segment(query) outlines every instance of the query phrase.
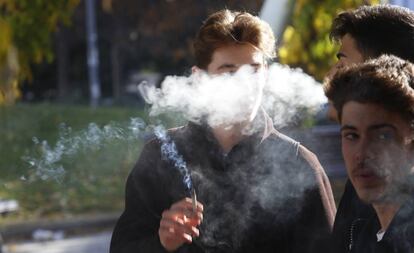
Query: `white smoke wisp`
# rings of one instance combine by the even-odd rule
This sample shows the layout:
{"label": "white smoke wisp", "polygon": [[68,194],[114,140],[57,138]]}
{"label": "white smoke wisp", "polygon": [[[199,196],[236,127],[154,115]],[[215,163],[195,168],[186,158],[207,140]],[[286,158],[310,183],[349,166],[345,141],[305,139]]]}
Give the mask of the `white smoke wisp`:
{"label": "white smoke wisp", "polygon": [[154,127],[154,133],[157,138],[161,143],[161,154],[163,157],[163,159],[173,162],[175,168],[180,172],[183,177],[183,182],[189,192],[193,188],[191,176],[186,163],[182,156],[179,154],[175,143],[168,134],[167,130],[161,125],[157,125],[159,126]]}
{"label": "white smoke wisp", "polygon": [[304,109],[308,110],[308,113],[316,113],[327,100],[323,91],[322,85],[316,81],[310,76],[299,69],[293,69],[287,66],[275,63],[269,67],[267,81],[264,92],[265,96],[262,105],[272,118],[275,126],[282,127],[296,120],[296,117],[300,117],[299,113]]}
{"label": "white smoke wisp", "polygon": [[311,111],[315,111],[326,101],[321,84],[301,71],[278,64],[273,64],[265,71],[256,72],[249,66],[242,67],[235,74],[210,75],[203,73],[195,73],[188,77],[180,76],[167,76],[158,89],[152,86],[140,85],[139,89],[146,102],[152,105],[150,112],[151,116],[167,113],[175,112],[183,115],[185,119],[196,123],[205,120],[212,127],[223,125],[230,125],[251,120],[258,110],[260,104],[268,112],[273,119],[276,126],[283,126],[295,120],[299,111],[305,108]]}
{"label": "white smoke wisp", "polygon": [[38,147],[38,153],[24,156],[22,158],[35,172],[36,176],[43,180],[52,179],[58,181],[62,180],[66,172],[61,160],[65,158],[75,158],[79,155],[94,150],[98,150],[114,140],[131,142],[142,138],[148,132],[146,124],[141,118],[131,118],[129,124],[118,124],[114,122],[101,127],[94,123],[90,123],[87,128],[77,132],[73,131],[71,127],[61,124],[59,130],[59,136],[57,141],[54,145],[50,145],[46,140],[41,141],[35,137],[33,139],[34,144]]}

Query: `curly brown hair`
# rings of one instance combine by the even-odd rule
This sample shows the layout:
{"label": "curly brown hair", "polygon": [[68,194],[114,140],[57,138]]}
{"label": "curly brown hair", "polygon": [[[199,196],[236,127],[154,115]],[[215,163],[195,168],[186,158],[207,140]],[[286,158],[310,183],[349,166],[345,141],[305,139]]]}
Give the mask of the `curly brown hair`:
{"label": "curly brown hair", "polygon": [[214,13],[205,20],[198,33],[193,44],[196,63],[196,66],[205,70],[210,63],[213,54],[216,49],[231,44],[243,44],[247,43],[252,45],[262,51],[266,57],[270,59],[276,57],[275,44],[275,40],[273,32],[269,24],[257,17],[245,12],[230,11],[230,10],[225,9]]}
{"label": "curly brown hair", "polygon": [[414,65],[395,56],[388,55],[384,55],[380,57],[361,64],[353,65],[340,70],[335,74],[333,78],[326,83],[324,87],[325,94],[332,103],[338,112],[339,119],[341,120],[343,105],[350,101],[354,101],[362,103],[373,103],[378,104],[390,111],[398,113],[410,122],[414,121]]}

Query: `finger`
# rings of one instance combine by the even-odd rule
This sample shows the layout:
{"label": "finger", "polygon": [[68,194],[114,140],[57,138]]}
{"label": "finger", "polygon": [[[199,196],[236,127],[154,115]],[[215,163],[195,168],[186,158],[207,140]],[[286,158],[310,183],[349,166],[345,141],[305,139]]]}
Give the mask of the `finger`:
{"label": "finger", "polygon": [[[192,209],[193,205],[192,199],[187,197],[173,204],[170,209],[182,208],[191,209]],[[198,201],[197,202],[197,211],[201,211],[202,212],[204,208],[202,203]]]}
{"label": "finger", "polygon": [[160,227],[160,237],[163,237],[163,240],[167,240],[170,243],[179,245],[183,243],[191,243],[192,241],[192,236],[188,234],[182,233],[182,234],[174,232],[173,233],[168,229],[163,228],[161,229]]}
{"label": "finger", "polygon": [[165,210],[162,214],[162,220],[168,220],[174,222],[178,222],[182,224],[187,223],[192,226],[197,226],[201,224],[203,217],[203,213],[199,212],[195,214],[191,212],[182,211],[178,210],[177,211]]}
{"label": "finger", "polygon": [[[191,199],[187,198],[183,200],[172,205],[170,209],[172,211],[178,211],[185,212],[188,217],[192,212],[193,214],[193,207]],[[199,212],[203,212],[204,208],[202,204],[201,203],[197,201],[196,205],[197,209],[196,211]]]}
{"label": "finger", "polygon": [[162,219],[160,223],[160,227],[165,228],[178,228],[178,226],[184,226],[184,222],[180,219],[176,220],[172,220]]}
{"label": "finger", "polygon": [[203,214],[200,212],[196,213],[190,213],[189,216],[185,215],[184,214],[183,219],[184,223],[189,224],[193,226],[197,226],[201,224],[203,219]]}
{"label": "finger", "polygon": [[191,212],[184,210],[180,210],[176,209],[178,210],[167,210],[162,213],[162,219],[176,220],[177,219],[187,220],[189,218],[198,218],[199,214],[195,214]]}
{"label": "finger", "polygon": [[187,234],[183,234],[183,239],[184,239],[186,243],[192,243],[192,238],[193,240],[192,236],[191,236]]}
{"label": "finger", "polygon": [[184,215],[184,213],[182,211],[178,210],[165,210],[162,214],[162,219],[168,219],[175,220],[178,216],[178,218],[182,218]]}
{"label": "finger", "polygon": [[189,198],[187,197],[179,201],[174,203],[171,207],[170,209],[180,209],[185,208],[192,207],[192,200]]}
{"label": "finger", "polygon": [[180,230],[184,232],[182,233],[186,233],[189,234],[193,236],[199,236],[199,230],[195,227],[201,223],[201,220],[187,217],[186,216],[182,216],[182,218],[178,216],[174,216],[173,214],[170,218],[168,214],[165,214],[163,218],[161,219],[160,223],[160,227],[173,227],[174,230]]}
{"label": "finger", "polygon": [[197,211],[202,212],[204,211],[204,207],[203,204],[198,201],[197,202]]}
{"label": "finger", "polygon": [[202,223],[204,217],[202,212],[197,212],[196,215],[196,217],[199,222],[198,226],[199,225]]}
{"label": "finger", "polygon": [[184,243],[188,243],[189,241],[187,236],[179,236],[174,232],[176,231],[171,231],[170,229],[164,228],[160,228],[159,231],[158,231],[161,243],[165,248],[173,249],[174,250],[179,247]]}
{"label": "finger", "polygon": [[191,236],[198,237],[199,235],[199,230],[194,226],[179,219],[177,222],[169,220],[161,220],[160,224],[160,228],[167,230],[171,233],[179,235],[182,234],[187,234]]}

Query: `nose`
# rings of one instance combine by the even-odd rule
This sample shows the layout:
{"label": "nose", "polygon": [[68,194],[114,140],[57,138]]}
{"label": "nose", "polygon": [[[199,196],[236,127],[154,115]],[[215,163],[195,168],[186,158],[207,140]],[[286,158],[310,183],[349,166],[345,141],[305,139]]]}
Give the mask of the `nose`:
{"label": "nose", "polygon": [[335,74],[336,74],[339,69],[343,68],[344,65],[341,60],[340,60],[336,62],[331,68],[328,72],[326,76],[326,77],[328,80],[332,79]]}
{"label": "nose", "polygon": [[354,154],[356,160],[358,164],[360,164],[370,160],[373,158],[373,148],[371,144],[367,141],[363,140],[360,140],[362,141],[358,144]]}

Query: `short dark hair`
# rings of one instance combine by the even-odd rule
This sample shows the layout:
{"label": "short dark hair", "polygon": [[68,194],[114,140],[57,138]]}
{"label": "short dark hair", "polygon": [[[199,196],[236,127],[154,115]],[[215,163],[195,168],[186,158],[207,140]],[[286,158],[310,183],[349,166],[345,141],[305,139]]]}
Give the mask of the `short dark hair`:
{"label": "short dark hair", "polygon": [[414,12],[406,8],[393,5],[375,5],[373,6],[363,6],[353,10],[340,13],[334,20],[332,24],[330,36],[332,40],[338,42],[341,38],[347,34],[351,35],[355,40],[358,48],[366,60],[369,58],[375,58],[383,54],[393,54],[403,59],[408,60],[414,63]]}
{"label": "short dark hair", "polygon": [[340,70],[325,84],[324,88],[325,94],[333,104],[338,112],[339,119],[341,120],[343,107],[347,102],[354,101],[362,103],[374,103],[382,106],[387,110],[400,114],[403,118],[412,123],[414,119],[414,65],[409,62],[394,56],[388,55],[384,55],[380,57],[360,64],[352,65]]}
{"label": "short dark hair", "polygon": [[210,63],[214,51],[220,47],[232,44],[250,44],[263,52],[264,55],[268,58],[273,58],[276,56],[275,45],[275,40],[273,32],[269,24],[257,17],[245,12],[230,11],[230,10],[225,9],[214,13],[208,17],[200,28],[193,44],[196,63],[196,66],[205,70]]}

